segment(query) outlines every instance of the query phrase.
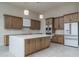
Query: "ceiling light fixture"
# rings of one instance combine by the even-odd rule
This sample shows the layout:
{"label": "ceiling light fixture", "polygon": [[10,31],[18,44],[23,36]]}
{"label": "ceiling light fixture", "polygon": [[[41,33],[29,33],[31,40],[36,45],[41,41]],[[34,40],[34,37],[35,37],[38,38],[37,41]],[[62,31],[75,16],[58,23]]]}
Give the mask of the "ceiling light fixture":
{"label": "ceiling light fixture", "polygon": [[24,10],[24,15],[29,15],[29,10]]}
{"label": "ceiling light fixture", "polygon": [[43,19],[44,17],[41,13],[39,16],[40,19]]}

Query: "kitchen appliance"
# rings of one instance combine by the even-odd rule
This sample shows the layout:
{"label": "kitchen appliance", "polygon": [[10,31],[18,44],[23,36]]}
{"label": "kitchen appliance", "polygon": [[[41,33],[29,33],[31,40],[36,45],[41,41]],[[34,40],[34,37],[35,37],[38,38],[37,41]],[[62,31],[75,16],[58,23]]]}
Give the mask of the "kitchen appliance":
{"label": "kitchen appliance", "polygon": [[31,26],[31,21],[28,16],[24,16],[23,21],[23,27],[26,27],[24,28],[29,27]]}
{"label": "kitchen appliance", "polygon": [[75,23],[64,23],[64,45],[68,46],[77,47],[78,47],[79,43],[79,23],[77,22],[73,22]]}
{"label": "kitchen appliance", "polygon": [[48,26],[47,24],[46,29],[46,34],[52,34],[52,25],[50,25]]}

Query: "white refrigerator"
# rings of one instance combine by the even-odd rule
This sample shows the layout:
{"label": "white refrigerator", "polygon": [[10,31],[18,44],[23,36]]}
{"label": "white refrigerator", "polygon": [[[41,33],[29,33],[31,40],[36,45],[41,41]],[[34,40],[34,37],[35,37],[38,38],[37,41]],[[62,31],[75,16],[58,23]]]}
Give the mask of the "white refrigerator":
{"label": "white refrigerator", "polygon": [[78,28],[79,23],[77,22],[73,22],[75,23],[64,23],[64,45],[68,46],[77,47],[78,47],[79,39],[79,26]]}

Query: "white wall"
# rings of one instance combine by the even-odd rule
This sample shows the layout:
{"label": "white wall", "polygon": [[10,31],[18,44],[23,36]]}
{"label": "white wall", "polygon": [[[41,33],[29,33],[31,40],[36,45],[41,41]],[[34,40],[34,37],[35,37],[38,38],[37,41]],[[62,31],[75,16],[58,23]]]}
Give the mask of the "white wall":
{"label": "white wall", "polygon": [[[63,15],[75,12],[77,12],[77,3],[64,3],[64,4],[57,6],[54,7],[48,10],[47,12],[43,13],[45,18],[54,17],[63,16]],[[62,30],[56,30],[55,34],[64,34],[64,31]]]}
{"label": "white wall", "polygon": [[[3,45],[3,35],[12,34],[22,34],[35,33],[39,33],[43,31],[39,30],[29,30],[28,28],[20,30],[8,30],[4,29],[4,19],[3,15],[6,14],[17,16],[23,17],[24,13],[23,15],[24,12],[24,9],[19,8],[15,6],[8,5],[7,3],[0,3],[0,46]],[[30,11],[30,18],[40,20],[38,18],[38,14],[34,12]],[[42,30],[42,27],[41,28]]]}

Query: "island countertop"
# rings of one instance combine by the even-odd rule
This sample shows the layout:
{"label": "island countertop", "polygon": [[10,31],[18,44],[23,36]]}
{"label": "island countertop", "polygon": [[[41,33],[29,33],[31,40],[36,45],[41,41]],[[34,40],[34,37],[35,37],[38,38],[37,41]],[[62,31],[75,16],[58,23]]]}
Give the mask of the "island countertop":
{"label": "island countertop", "polygon": [[[46,41],[44,41],[44,42],[46,42],[47,44],[46,45],[47,45],[46,47],[49,46],[50,43],[50,39],[51,39],[52,35],[46,35],[46,34],[32,34],[32,35],[10,35],[10,37],[9,38],[10,40],[9,40],[9,52],[12,53],[15,56],[17,57],[24,57],[26,53],[27,54],[28,52],[26,50],[28,49],[25,49],[25,48],[28,47],[28,43],[27,42],[28,42],[28,39],[30,40],[30,39],[32,39],[32,38],[45,38],[46,39]],[[37,45],[40,43],[39,39],[35,39],[36,40],[35,42],[38,42],[36,43],[37,45],[34,45],[38,47]],[[46,39],[45,37],[48,37],[48,39]],[[25,47],[26,44],[27,46]],[[45,43],[42,43],[45,44]],[[50,38],[49,37],[50,37]],[[41,39],[42,40],[42,39]],[[44,40],[44,39],[43,40]],[[32,41],[31,42],[32,42]],[[34,41],[33,41],[34,42]],[[43,41],[42,41],[43,42]],[[48,43],[47,43],[48,42]],[[32,43],[31,43],[32,44]],[[37,44],[38,43],[38,44]],[[48,45],[47,45],[48,44]],[[26,51],[26,52],[25,52]]]}
{"label": "island countertop", "polygon": [[14,37],[18,38],[27,39],[37,38],[44,37],[52,37],[54,35],[50,35],[42,34],[35,34],[31,35],[14,35],[9,37]]}

